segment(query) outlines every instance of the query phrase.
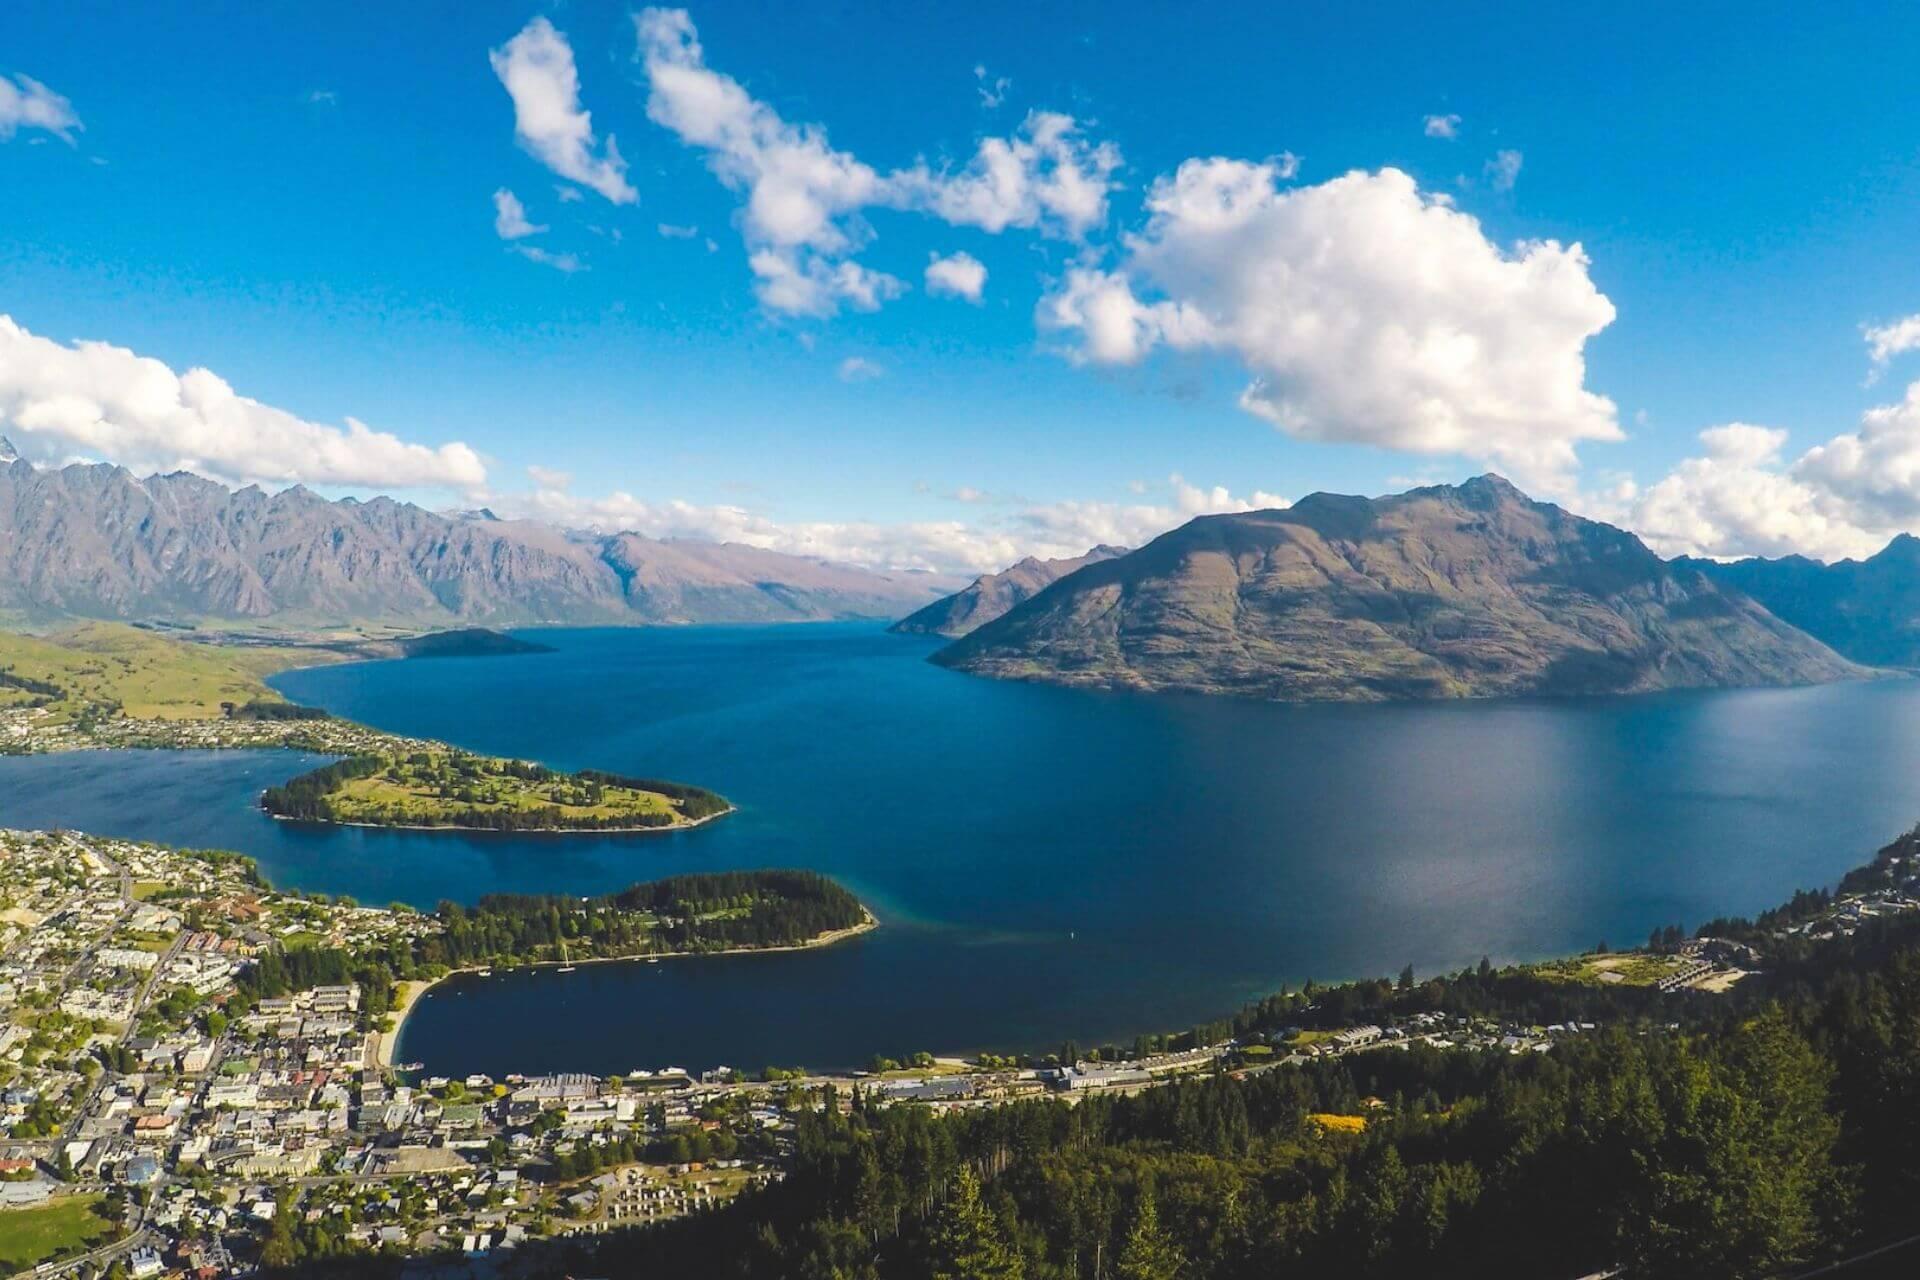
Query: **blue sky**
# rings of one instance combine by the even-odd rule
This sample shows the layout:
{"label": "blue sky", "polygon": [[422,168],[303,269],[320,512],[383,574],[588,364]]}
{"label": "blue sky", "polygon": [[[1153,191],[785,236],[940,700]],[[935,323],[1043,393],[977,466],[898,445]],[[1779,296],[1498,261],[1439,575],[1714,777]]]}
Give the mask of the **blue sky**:
{"label": "blue sky", "polygon": [[[184,462],[225,478],[407,496],[669,533],[736,537],[859,560],[970,567],[1110,536],[1138,539],[1192,511],[1501,470],[1578,508],[1630,524],[1667,551],[1859,553],[1920,520],[1920,327],[1920,242],[1920,11],[1894,6],[1270,6],[978,5],[698,6],[642,34],[634,6],[404,5],[378,20],[292,6],[25,3],[0,22],[0,306],[24,334],[0,352],[0,426],[36,461],[99,456],[138,467]],[[280,417],[148,403],[119,386],[113,360],[68,358],[78,338],[112,344],[181,373],[200,366]],[[571,55],[590,132],[570,153],[504,82],[517,39]],[[1025,148],[1020,188],[982,212],[981,141]],[[1205,208],[1149,220],[1155,183],[1216,156],[1238,167],[1187,171]],[[929,289],[927,263],[963,252],[986,270],[978,301]],[[765,173],[824,165],[797,186],[768,218],[748,210]],[[1205,215],[1243,182],[1261,204],[1231,232]],[[494,198],[504,188],[543,231],[503,239]],[[753,255],[805,276],[802,296],[772,292]],[[1064,160],[1084,182],[1046,195]],[[345,435],[349,417],[396,442]]]}

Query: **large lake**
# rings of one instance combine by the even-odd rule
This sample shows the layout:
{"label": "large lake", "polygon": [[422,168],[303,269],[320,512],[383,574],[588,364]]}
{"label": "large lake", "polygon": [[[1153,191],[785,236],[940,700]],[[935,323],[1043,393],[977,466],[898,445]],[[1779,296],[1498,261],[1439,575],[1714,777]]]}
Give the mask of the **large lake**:
{"label": "large lake", "polygon": [[550,763],[680,778],[724,791],[742,811],[699,831],[673,835],[525,837],[316,829],[273,823],[250,806],[257,789],[307,766],[286,753],[91,753],[0,762],[0,824],[62,826],[252,853],[276,884],[426,906],[496,890],[590,892],[693,869],[801,866],[833,874],[874,906],[886,927],[856,942],[812,953],[606,965],[458,979],[434,990],[408,1022],[399,1051],[435,1071],[858,1064],[875,1052],[1040,1048],[1185,1027],[1285,984],[1538,957],[1773,904],[1797,887],[1829,883],[1920,817],[1920,680],[1602,700],[1305,707],[1180,697],[1113,696],[980,680],[926,664],[932,644],[865,626],[540,631],[557,652],[511,657],[358,664],[288,673],[274,681],[287,695],[384,728]]}

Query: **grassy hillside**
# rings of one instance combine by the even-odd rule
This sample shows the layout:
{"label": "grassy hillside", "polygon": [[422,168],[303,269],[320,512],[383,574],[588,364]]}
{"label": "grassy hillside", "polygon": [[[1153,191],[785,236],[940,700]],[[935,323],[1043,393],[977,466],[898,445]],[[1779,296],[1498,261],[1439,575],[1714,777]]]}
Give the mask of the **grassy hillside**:
{"label": "grassy hillside", "polygon": [[212,719],[221,716],[221,702],[282,701],[263,681],[269,673],[326,656],[313,651],[272,648],[218,648],[188,643],[122,624],[89,623],[44,638],[0,633],[0,708],[44,704],[56,719],[73,720],[115,705],[131,717],[146,719]]}

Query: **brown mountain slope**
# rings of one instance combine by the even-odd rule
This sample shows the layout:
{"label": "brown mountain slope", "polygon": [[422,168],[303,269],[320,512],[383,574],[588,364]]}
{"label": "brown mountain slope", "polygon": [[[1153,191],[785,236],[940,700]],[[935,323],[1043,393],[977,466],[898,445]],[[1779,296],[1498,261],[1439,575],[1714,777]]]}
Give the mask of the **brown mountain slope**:
{"label": "brown mountain slope", "polygon": [[963,636],[1010,611],[1054,582],[1088,565],[1126,554],[1127,549],[1103,544],[1095,547],[1080,557],[1043,560],[1029,556],[1000,573],[982,575],[966,588],[924,608],[894,624],[892,631],[905,634],[934,634],[955,638]]}
{"label": "brown mountain slope", "polygon": [[1459,486],[1438,486],[1378,499],[1316,493],[1290,509],[1198,518],[1128,555],[1083,569],[935,655],[942,664],[985,675],[1095,686],[1224,693],[1292,700],[1602,693],[1684,687],[1795,684],[1854,677],[1865,672],[1739,593],[1664,563],[1631,534],[1531,500],[1498,476],[1482,476]]}
{"label": "brown mountain slope", "polygon": [[487,513],[444,515],[388,498],[330,501],[299,486],[270,496],[254,486],[236,491],[186,472],[138,478],[122,468],[100,465],[41,470],[18,458],[0,440],[0,611],[35,621],[63,618],[277,621],[292,626],[367,621],[404,625],[783,621],[899,617],[951,590],[955,580],[934,575],[881,573],[733,544],[655,540],[635,534],[569,533],[538,523],[498,520]]}

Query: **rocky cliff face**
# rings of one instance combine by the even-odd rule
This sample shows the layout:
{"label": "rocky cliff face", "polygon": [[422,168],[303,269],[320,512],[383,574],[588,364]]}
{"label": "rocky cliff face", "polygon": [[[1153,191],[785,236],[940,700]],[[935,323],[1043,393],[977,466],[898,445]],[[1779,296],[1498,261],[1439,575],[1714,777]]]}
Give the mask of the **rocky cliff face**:
{"label": "rocky cliff face", "polygon": [[931,634],[958,638],[998,618],[1062,578],[1090,564],[1102,562],[1126,554],[1127,548],[1104,545],[1096,546],[1080,557],[1048,560],[1027,557],[1002,572],[984,575],[962,590],[920,610],[896,623],[890,630],[906,634]]}
{"label": "rocky cliff face", "polygon": [[492,624],[771,621],[900,616],[951,590],[953,580],[918,574],[884,574],[741,546],[564,532],[540,524],[499,520],[484,512],[444,515],[390,499],[329,501],[299,486],[271,496],[254,487],[236,491],[187,473],[138,478],[121,468],[102,465],[39,470],[17,457],[0,458],[0,609],[30,617],[222,619],[318,624],[355,620],[438,626],[457,620]]}
{"label": "rocky cliff face", "polygon": [[1290,509],[1199,518],[1127,555],[1085,568],[938,653],[934,660],[974,673],[1081,685],[1223,693],[1292,700],[1412,698],[1627,692],[1682,687],[1808,683],[1862,674],[1854,665],[1745,596],[1683,566],[1668,566],[1631,534],[1531,500],[1497,475],[1375,499],[1315,493]]}

